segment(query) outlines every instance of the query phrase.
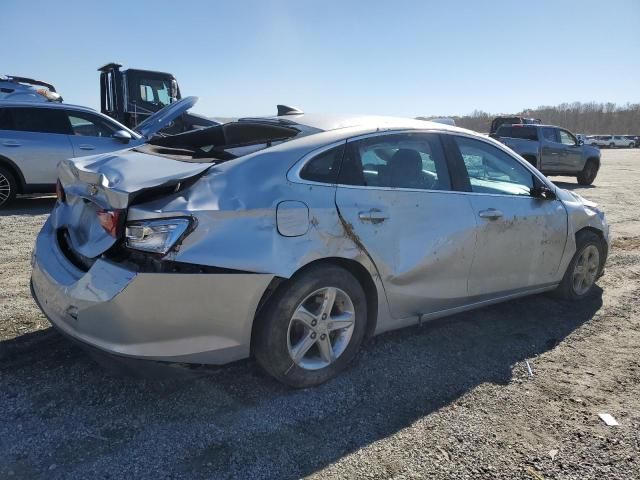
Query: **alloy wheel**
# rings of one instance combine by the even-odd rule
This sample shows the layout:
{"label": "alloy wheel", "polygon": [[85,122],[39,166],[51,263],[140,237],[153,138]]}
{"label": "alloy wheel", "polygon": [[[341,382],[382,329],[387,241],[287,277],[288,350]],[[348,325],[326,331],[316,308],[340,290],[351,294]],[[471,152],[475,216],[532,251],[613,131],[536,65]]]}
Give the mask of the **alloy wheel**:
{"label": "alloy wheel", "polygon": [[0,172],[0,205],[4,204],[9,198],[11,194],[11,185],[9,179]]}
{"label": "alloy wheel", "polygon": [[581,296],[587,293],[594,283],[596,279],[600,265],[600,256],[598,248],[594,245],[590,244],[585,247],[580,254],[575,264],[572,279],[572,284],[575,294]]}
{"label": "alloy wheel", "polygon": [[287,343],[289,355],[295,364],[306,370],[316,370],[326,367],[334,362],[347,348],[354,330],[355,322],[355,311],[353,303],[348,294],[342,290],[334,287],[327,287],[317,290],[308,295],[296,308],[290,320],[287,333]]}

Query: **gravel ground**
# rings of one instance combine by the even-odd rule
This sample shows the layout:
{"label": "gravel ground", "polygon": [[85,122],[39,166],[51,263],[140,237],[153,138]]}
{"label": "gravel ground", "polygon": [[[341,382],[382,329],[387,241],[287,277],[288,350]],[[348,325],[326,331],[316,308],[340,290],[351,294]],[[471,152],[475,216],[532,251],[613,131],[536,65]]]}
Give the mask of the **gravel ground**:
{"label": "gravel ground", "polygon": [[[640,150],[603,151],[603,167],[594,187],[580,187],[569,179],[554,179],[605,207],[615,237],[606,272],[594,297],[581,304],[564,304],[545,294],[518,300],[376,337],[365,347],[356,364],[337,379],[316,389],[289,391],[262,374],[250,360],[219,368],[165,368],[145,373],[145,379],[124,376],[95,362],[89,355],[52,330],[31,299],[28,287],[30,251],[36,234],[53,203],[50,198],[27,198],[0,214],[0,478],[299,478],[366,478],[629,479],[640,477]],[[597,416],[608,411],[621,423],[618,427],[606,427]],[[526,358],[535,372],[531,378],[526,371]]]}

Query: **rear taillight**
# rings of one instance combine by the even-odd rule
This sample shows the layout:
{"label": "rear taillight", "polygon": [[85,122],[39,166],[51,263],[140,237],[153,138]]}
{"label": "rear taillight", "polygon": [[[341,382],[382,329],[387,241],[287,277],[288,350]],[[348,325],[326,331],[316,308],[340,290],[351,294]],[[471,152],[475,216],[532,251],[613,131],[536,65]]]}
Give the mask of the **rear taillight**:
{"label": "rear taillight", "polygon": [[100,224],[108,234],[117,239],[120,235],[122,224],[123,214],[124,210],[104,210],[102,209],[97,211],[97,214]]}
{"label": "rear taillight", "polygon": [[66,195],[62,185],[59,179],[58,178],[56,185],[56,192],[57,200],[60,202],[65,202],[66,198]]}

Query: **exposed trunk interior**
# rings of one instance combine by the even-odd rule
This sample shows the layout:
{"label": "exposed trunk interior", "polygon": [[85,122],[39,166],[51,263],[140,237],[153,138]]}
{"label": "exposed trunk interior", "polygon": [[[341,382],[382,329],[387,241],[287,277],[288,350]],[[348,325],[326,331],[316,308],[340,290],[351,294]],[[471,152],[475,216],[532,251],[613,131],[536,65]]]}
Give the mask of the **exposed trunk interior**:
{"label": "exposed trunk interior", "polygon": [[200,163],[216,163],[237,158],[288,140],[300,134],[300,130],[291,126],[265,121],[248,121],[239,121],[164,137],[160,136],[155,137],[146,144],[135,149],[145,153],[163,156],[180,161]]}

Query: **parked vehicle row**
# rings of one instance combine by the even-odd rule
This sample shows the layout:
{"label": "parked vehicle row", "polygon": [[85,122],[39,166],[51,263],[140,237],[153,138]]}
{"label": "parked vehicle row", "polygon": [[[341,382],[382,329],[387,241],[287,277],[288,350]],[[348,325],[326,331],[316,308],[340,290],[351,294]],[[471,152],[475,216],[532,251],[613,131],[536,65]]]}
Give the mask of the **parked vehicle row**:
{"label": "parked vehicle row", "polygon": [[587,185],[593,183],[600,167],[600,149],[588,145],[584,145],[569,131],[556,126],[544,125],[519,125],[503,125],[499,127],[494,137],[515,151],[539,170],[546,175],[575,176],[580,184]]}
{"label": "parked vehicle row", "polygon": [[640,147],[640,143],[638,141],[638,137],[629,135],[589,135],[584,138],[584,143],[594,146],[610,148],[633,148]]}
{"label": "parked vehicle row", "polygon": [[[554,290],[564,298],[579,301],[586,297],[603,270],[610,238],[604,214],[592,203],[553,184],[529,163],[500,142],[469,131],[437,123],[384,117],[318,116],[283,107],[277,117],[244,119],[178,135],[155,138],[126,151],[61,161],[57,203],[37,239],[33,257],[32,290],[36,302],[55,327],[80,342],[113,355],[158,361],[222,364],[250,356],[276,379],[295,388],[317,385],[339,374],[354,358],[363,341],[371,335],[520,296]],[[157,117],[156,128],[170,119]]]}

